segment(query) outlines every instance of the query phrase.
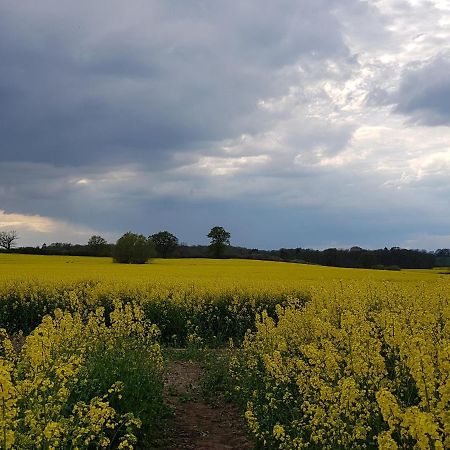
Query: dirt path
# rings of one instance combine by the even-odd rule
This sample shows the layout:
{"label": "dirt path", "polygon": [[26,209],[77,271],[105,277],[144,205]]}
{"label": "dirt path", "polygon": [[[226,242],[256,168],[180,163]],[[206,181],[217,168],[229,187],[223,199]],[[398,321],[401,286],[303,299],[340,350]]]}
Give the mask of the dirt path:
{"label": "dirt path", "polygon": [[159,448],[167,450],[235,450],[251,450],[253,447],[246,435],[244,424],[236,408],[229,404],[219,401],[214,406],[206,402],[202,397],[199,385],[203,370],[199,362],[187,361],[173,361],[169,363],[165,383],[165,398],[167,403],[174,411],[175,416],[166,438]]}

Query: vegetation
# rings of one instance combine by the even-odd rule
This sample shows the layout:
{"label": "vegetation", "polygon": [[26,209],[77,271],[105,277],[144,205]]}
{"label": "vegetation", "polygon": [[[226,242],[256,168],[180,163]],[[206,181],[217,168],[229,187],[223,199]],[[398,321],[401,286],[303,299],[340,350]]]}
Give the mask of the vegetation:
{"label": "vegetation", "polygon": [[174,250],[179,244],[177,237],[171,233],[167,231],[161,231],[150,236],[149,238],[152,242],[159,256],[163,258],[167,258]]}
{"label": "vegetation", "polygon": [[234,359],[232,367],[237,393],[245,405],[247,423],[257,438],[268,448],[322,448],[439,449],[450,448],[450,383],[449,379],[450,359],[450,296],[443,286],[409,289],[403,285],[391,290],[359,283],[330,291],[328,287],[313,294],[310,301],[299,309],[294,300],[291,306],[277,308],[276,321],[264,313],[259,316],[256,333],[248,334],[243,346],[244,353]]}
{"label": "vegetation", "polygon": [[144,236],[129,232],[127,232],[117,241],[114,250],[114,261],[119,263],[136,264],[145,264],[154,254],[154,250],[152,242]]}
{"label": "vegetation", "polygon": [[94,256],[109,256],[109,247],[107,241],[102,237],[98,235],[92,235],[87,244],[88,250],[89,248],[89,253]]}
{"label": "vegetation", "polygon": [[231,237],[230,233],[226,231],[223,227],[218,226],[214,226],[210,231],[207,236],[211,241],[210,245],[209,247],[212,253],[216,258],[220,258],[223,254],[226,246],[230,244],[230,237]]}
{"label": "vegetation", "polygon": [[[162,400],[161,345],[200,349],[209,346],[207,364],[210,370],[202,385],[210,395],[216,389],[230,390],[241,407],[249,428],[261,447],[272,449],[319,448],[444,449],[450,447],[450,346],[450,278],[436,270],[358,270],[258,261],[231,260],[159,259],[149,265],[118,265],[105,258],[50,257],[0,254],[0,346],[0,448],[134,447],[136,441],[151,448],[153,437],[166,414]],[[226,343],[234,348],[227,353],[222,350]]]}
{"label": "vegetation", "polygon": [[56,310],[54,315],[46,316],[38,327],[27,336],[22,347],[17,352],[5,331],[0,329],[0,449],[29,449],[38,448],[49,449],[72,448],[132,448],[140,434],[139,429],[142,423],[152,427],[158,424],[163,409],[161,376],[162,362],[160,347],[156,340],[158,329],[144,320],[142,312],[137,305],[117,305],[110,315],[107,327],[102,309],[91,314],[83,321],[79,315]]}
{"label": "vegetation", "polygon": [[436,260],[435,265],[438,267],[443,267],[445,266],[450,267],[450,249],[439,249],[435,251]]}
{"label": "vegetation", "polygon": [[[68,261],[60,257],[15,256],[16,262],[9,255],[0,257],[0,281],[4,275],[6,279],[0,283],[0,326],[14,333],[20,330],[28,333],[40,323],[43,317],[58,308],[85,316],[101,306],[108,313],[113,307],[114,300],[125,302],[132,301],[141,305],[148,320],[159,325],[162,342],[183,346],[194,333],[212,345],[227,343],[229,339],[242,340],[247,330],[254,327],[255,314],[264,310],[275,311],[276,303],[285,303],[290,296],[304,297],[303,288],[294,278],[299,271],[285,273],[278,283],[268,283],[256,269],[264,263],[239,261],[212,261],[202,260],[200,265],[196,260],[157,260],[153,265],[139,266],[119,266],[99,257],[95,265],[92,258],[74,258]],[[248,280],[237,280],[241,273],[248,273]],[[283,273],[276,263],[272,263],[276,272]],[[2,265],[1,260],[10,260],[9,266]],[[10,277],[16,271],[29,276],[18,275]],[[97,279],[85,279],[96,273]],[[219,276],[224,280],[221,284],[216,283]],[[268,273],[270,267],[262,267],[264,272]],[[6,269],[2,275],[1,269]]]}
{"label": "vegetation", "polygon": [[[429,252],[422,250],[411,250],[395,247],[376,250],[367,250],[356,246],[349,249],[340,249],[332,248],[324,250],[302,249],[303,248],[271,250],[249,249],[225,244],[220,250],[220,256],[224,258],[233,258],[315,264],[338,267],[363,268],[372,268],[393,270],[396,266],[401,269],[426,268],[450,266],[450,249],[440,249],[435,252]],[[6,251],[10,253],[45,255],[87,256],[113,256],[115,245],[109,243],[103,246],[62,243],[57,242],[39,247],[26,247],[12,248]],[[214,249],[209,246],[179,244],[169,246],[166,254],[162,246],[158,251],[158,255],[163,257],[184,258],[209,258]]]}
{"label": "vegetation", "polygon": [[397,266],[404,269],[411,268],[430,268],[434,266],[435,260],[435,254],[425,251],[402,249],[398,247],[387,248],[375,250],[366,250],[359,247],[353,247],[347,250],[331,248],[321,251],[309,249],[280,249],[279,254],[282,259],[294,261],[306,261],[312,263],[328,266],[359,268],[384,268]]}
{"label": "vegetation", "polygon": [[13,247],[15,246],[15,242],[18,238],[18,233],[14,230],[10,230],[12,231],[0,231],[0,247],[5,248],[3,249],[9,250]]}

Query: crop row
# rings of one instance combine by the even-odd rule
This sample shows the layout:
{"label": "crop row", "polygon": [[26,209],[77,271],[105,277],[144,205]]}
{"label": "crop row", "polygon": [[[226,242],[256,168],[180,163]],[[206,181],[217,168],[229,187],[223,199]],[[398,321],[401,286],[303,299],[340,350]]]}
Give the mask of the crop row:
{"label": "crop row", "polygon": [[371,448],[390,449],[450,449],[450,286],[444,283],[433,286],[388,290],[379,285],[377,291],[371,286],[360,285],[335,291],[333,296],[317,291],[303,307],[278,307],[275,320],[264,313],[259,318],[256,332],[247,335],[243,347],[243,353],[232,361],[232,371],[236,391],[243,404],[248,425],[256,437],[267,448],[294,449],[308,448],[325,449]]}
{"label": "crop row", "polygon": [[10,333],[22,332],[27,335],[40,323],[45,315],[52,314],[56,308],[85,317],[100,307],[104,308],[106,318],[113,309],[115,303],[138,303],[143,310],[146,319],[158,325],[163,343],[184,345],[189,335],[194,335],[211,344],[220,344],[230,339],[241,341],[248,329],[253,330],[255,326],[255,315],[264,311],[274,315],[276,305],[286,303],[292,296],[303,302],[307,301],[309,295],[292,289],[277,291],[238,288],[223,290],[203,288],[172,286],[145,283],[129,285],[89,281],[45,283],[20,281],[13,281],[0,284],[0,328],[4,328]]}
{"label": "crop row", "polygon": [[[66,283],[5,282],[0,285],[0,327],[4,328],[0,348],[0,448],[32,448],[36,442],[39,448],[83,448],[114,445],[132,448],[137,438],[146,439],[138,425],[149,434],[157,426],[163,414],[160,342],[184,346],[190,340],[216,345],[232,340],[238,344],[230,363],[230,385],[242,406],[250,430],[263,448],[296,449],[306,448],[317,449],[377,448],[386,449],[450,449],[450,279],[437,278],[432,282],[391,283],[355,281],[318,283],[304,293],[290,289],[245,288],[225,289],[213,285],[199,288],[164,284],[119,284],[91,281]],[[7,335],[13,335],[17,341],[11,343]],[[24,345],[19,339],[27,334]]]}
{"label": "crop row", "polygon": [[159,424],[164,408],[162,400],[162,359],[160,347],[157,341],[158,329],[146,321],[138,305],[117,305],[109,316],[107,325],[103,309],[99,309],[84,320],[79,315],[56,310],[54,316],[46,316],[41,324],[22,342],[16,339],[12,341],[4,330],[0,329],[0,449],[49,449],[133,448],[139,437],[142,441]]}

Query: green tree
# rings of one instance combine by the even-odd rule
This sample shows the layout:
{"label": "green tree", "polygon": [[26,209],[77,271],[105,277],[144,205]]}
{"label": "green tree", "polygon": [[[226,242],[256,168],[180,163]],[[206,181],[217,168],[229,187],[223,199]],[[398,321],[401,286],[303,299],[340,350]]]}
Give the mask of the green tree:
{"label": "green tree", "polygon": [[91,236],[88,242],[89,253],[96,256],[103,256],[107,254],[108,246],[108,244],[106,240],[102,237],[98,235],[95,235]]}
{"label": "green tree", "polygon": [[154,256],[154,248],[152,242],[144,236],[130,232],[126,232],[116,243],[114,253],[114,261],[119,263],[138,264],[145,264],[150,258]]}
{"label": "green tree", "polygon": [[150,236],[149,238],[153,243],[156,250],[159,256],[165,258],[177,247],[179,242],[177,237],[171,233],[167,231],[161,231]]}
{"label": "green tree", "polygon": [[231,237],[230,233],[226,231],[223,227],[218,226],[214,226],[210,231],[207,236],[211,241],[209,247],[214,256],[218,258],[222,256],[226,246],[230,244],[230,237]]}

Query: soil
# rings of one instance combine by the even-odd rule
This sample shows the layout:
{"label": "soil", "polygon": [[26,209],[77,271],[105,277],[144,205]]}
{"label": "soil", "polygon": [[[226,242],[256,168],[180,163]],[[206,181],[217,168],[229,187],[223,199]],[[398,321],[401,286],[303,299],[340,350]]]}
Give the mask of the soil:
{"label": "soil", "polygon": [[9,336],[12,345],[17,354],[18,353],[20,352],[25,342],[25,335],[21,333],[16,333]]}
{"label": "soil", "polygon": [[161,450],[252,450],[253,446],[247,436],[244,423],[236,407],[220,399],[213,402],[208,402],[202,397],[200,382],[203,372],[202,365],[196,361],[171,361],[168,365],[165,380],[165,401],[174,413],[174,417],[164,439],[157,448]]}

